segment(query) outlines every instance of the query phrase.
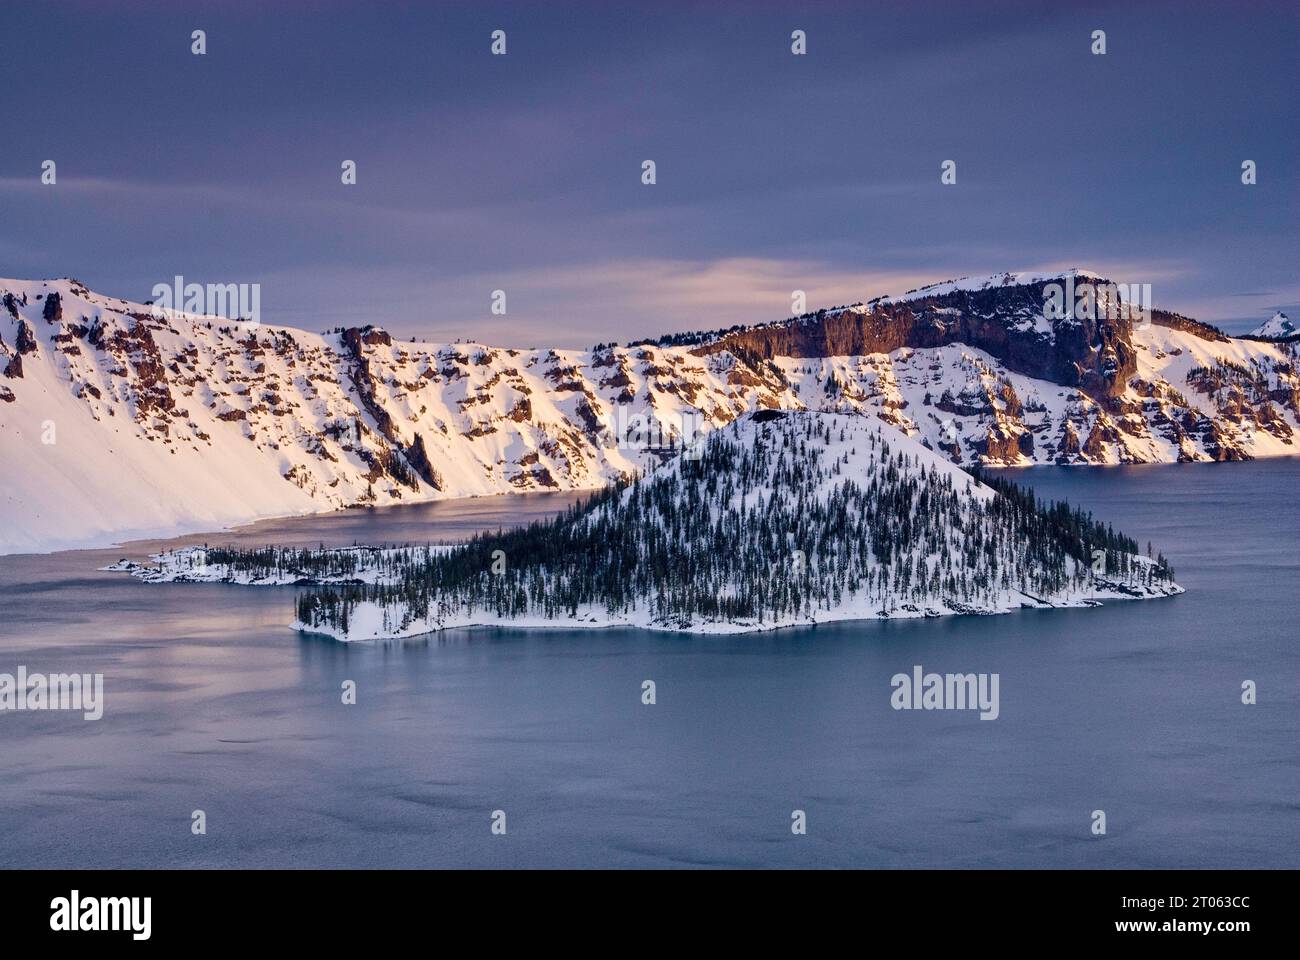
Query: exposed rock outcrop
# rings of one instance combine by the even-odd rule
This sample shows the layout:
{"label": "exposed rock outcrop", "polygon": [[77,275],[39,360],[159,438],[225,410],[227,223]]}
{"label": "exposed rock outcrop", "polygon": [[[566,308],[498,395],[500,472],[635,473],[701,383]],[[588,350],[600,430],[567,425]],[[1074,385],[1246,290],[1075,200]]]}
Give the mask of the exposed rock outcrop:
{"label": "exposed rock outcrop", "polygon": [[1123,391],[1128,379],[1136,373],[1136,356],[1131,342],[1132,320],[1122,317],[1099,319],[1073,317],[1048,321],[1045,311],[1047,280],[1027,284],[981,290],[959,289],[931,295],[915,295],[899,301],[882,300],[855,307],[819,311],[813,315],[724,335],[718,341],[698,347],[700,353],[743,348],[763,358],[783,357],[800,358],[846,356],[891,352],[904,348],[930,348],[959,343],[987,352],[1015,372],[1076,388],[1095,396],[1113,396]]}

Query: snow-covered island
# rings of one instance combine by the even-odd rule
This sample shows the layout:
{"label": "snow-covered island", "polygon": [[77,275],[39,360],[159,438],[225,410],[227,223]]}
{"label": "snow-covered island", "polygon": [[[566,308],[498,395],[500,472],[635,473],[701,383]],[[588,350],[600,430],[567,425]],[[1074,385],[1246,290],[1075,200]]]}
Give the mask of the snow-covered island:
{"label": "snow-covered island", "polygon": [[1081,607],[1112,599],[1144,599],[1182,594],[1164,557],[1142,555],[1134,541],[1066,504],[1041,505],[1030,493],[1000,479],[978,480],[921,444],[872,419],[855,415],[769,410],[752,414],[710,434],[683,454],[630,484],[611,486],[558,518],[448,547],[358,547],[339,550],[196,548],[160,555],[156,566],[114,565],[146,580],[318,585],[298,595],[295,628],[348,640],[396,638],[473,625],[572,627],[628,626],[698,633],[735,633],[845,620],[1004,613],[1024,607]]}

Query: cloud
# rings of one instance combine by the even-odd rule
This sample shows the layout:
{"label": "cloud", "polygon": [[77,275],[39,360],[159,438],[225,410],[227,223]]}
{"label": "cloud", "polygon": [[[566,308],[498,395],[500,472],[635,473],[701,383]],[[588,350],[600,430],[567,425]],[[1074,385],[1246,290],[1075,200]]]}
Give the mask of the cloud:
{"label": "cloud", "polygon": [[[466,337],[502,346],[551,345],[577,347],[612,339],[624,341],[679,331],[710,329],[780,320],[793,314],[793,291],[803,290],[809,311],[890,294],[971,272],[958,270],[853,269],[807,260],[770,258],[725,258],[705,260],[621,258],[595,264],[471,274],[454,278],[414,277],[404,268],[327,272],[315,270],[269,275],[263,283],[263,310],[269,322],[318,327],[377,323],[399,336],[441,341]],[[494,317],[489,308],[493,290],[506,291],[507,315]],[[1055,265],[1011,264],[1015,269],[1052,269]]]}
{"label": "cloud", "polygon": [[[504,346],[556,345],[583,346],[610,339],[629,340],[689,329],[704,329],[779,319],[791,315],[793,290],[805,290],[809,309],[854,301],[885,285],[897,290],[918,278],[911,275],[869,275],[802,261],[761,258],[728,258],[715,260],[621,259],[548,268],[539,267],[455,276],[416,276],[404,268],[322,271],[313,269],[272,274],[263,279],[263,310],[269,322],[320,327],[374,322],[387,327],[399,336],[443,340],[467,336]],[[493,290],[506,291],[507,315],[494,317],[489,308]]]}

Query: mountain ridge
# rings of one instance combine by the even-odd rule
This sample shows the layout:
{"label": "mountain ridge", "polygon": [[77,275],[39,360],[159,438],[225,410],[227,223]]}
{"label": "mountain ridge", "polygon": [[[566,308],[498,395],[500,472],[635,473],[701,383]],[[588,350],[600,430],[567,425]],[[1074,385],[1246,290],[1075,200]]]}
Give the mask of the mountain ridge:
{"label": "mountain ridge", "polygon": [[[1295,372],[1295,346],[1231,338],[1192,319],[1153,309],[1151,324],[1064,327],[1059,351],[1035,302],[1044,279],[978,290],[920,288],[897,301],[884,300],[715,336],[697,344],[638,343],[574,350],[399,341],[377,324],[324,333],[172,312],[97,294],[75,280],[0,281],[0,552],[51,549],[215,529],[263,517],[421,500],[527,491],[595,489],[647,469],[675,453],[694,432],[713,430],[757,409],[809,409],[873,415],[960,464],[1107,463],[1244,459],[1293,453],[1300,389]],[[787,356],[763,342],[798,320],[819,356]],[[829,355],[844,345],[869,352]]]}

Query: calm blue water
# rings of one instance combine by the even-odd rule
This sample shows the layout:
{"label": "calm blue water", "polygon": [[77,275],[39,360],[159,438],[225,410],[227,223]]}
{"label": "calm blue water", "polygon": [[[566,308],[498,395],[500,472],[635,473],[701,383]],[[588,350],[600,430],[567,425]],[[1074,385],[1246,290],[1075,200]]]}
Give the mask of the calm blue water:
{"label": "calm blue water", "polygon": [[[60,713],[0,713],[0,867],[166,866],[973,866],[1116,867],[1300,866],[1296,646],[1300,460],[1287,462],[1076,470],[1042,468],[1017,475],[1043,492],[1078,502],[1172,558],[1186,596],[1086,610],[802,629],[738,638],[687,638],[633,631],[464,631],[406,644],[350,647],[288,631],[293,590],[142,583],[94,568],[149,547],[0,559],[0,670],[104,672],[108,707],[98,723]],[[266,523],[237,539],[338,543],[442,539],[556,506],[533,496]],[[890,677],[921,663],[927,670],[1001,673],[1001,718],[990,723],[965,712],[896,712],[889,708]],[[1106,810],[1108,836],[1090,836],[1090,811]],[[1259,683],[1259,705],[1240,704],[1241,680]],[[808,836],[790,834],[790,812],[807,811]],[[192,810],[206,810],[208,835],[190,835]],[[359,704],[340,704],[340,683],[357,681]],[[490,834],[490,813],[506,810],[507,836]],[[642,680],[657,681],[657,705],[640,704]]]}

